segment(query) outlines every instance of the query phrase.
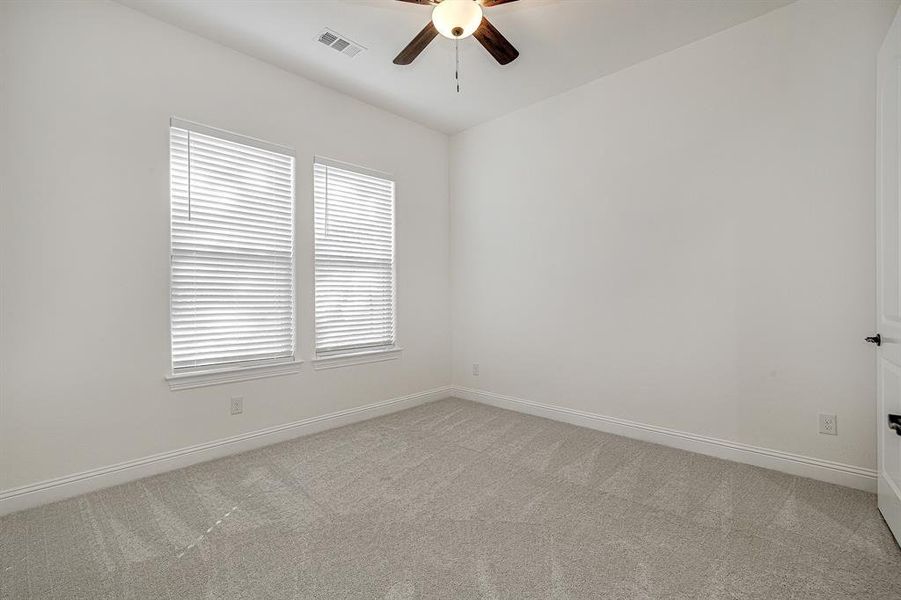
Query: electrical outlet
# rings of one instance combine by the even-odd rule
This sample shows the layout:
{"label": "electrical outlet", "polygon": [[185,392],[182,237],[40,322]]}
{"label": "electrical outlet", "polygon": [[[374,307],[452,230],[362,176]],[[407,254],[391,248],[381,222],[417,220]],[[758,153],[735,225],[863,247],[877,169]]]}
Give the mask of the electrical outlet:
{"label": "electrical outlet", "polygon": [[477,363],[473,363],[472,368],[472,372],[473,376],[479,376],[480,372],[480,365]]}
{"label": "electrical outlet", "polygon": [[231,415],[237,415],[243,413],[243,397],[232,397],[231,400],[230,409]]}
{"label": "electrical outlet", "polygon": [[829,435],[837,435],[837,416],[833,414],[819,414],[819,433]]}

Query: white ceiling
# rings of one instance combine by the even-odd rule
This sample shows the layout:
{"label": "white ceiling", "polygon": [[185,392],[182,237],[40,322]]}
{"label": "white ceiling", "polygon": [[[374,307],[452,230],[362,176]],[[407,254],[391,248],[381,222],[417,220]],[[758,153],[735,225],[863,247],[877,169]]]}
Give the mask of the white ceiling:
{"label": "white ceiling", "polygon": [[[454,82],[454,42],[438,36],[410,67],[394,66],[392,59],[430,19],[431,7],[390,0],[118,0],[135,9],[438,130],[451,134],[715,33],[790,3],[794,0],[523,0],[486,9],[485,14],[520,52],[520,57],[508,66],[500,67],[473,37],[460,41],[462,93],[456,94]],[[352,59],[315,41],[326,26],[368,49]]]}

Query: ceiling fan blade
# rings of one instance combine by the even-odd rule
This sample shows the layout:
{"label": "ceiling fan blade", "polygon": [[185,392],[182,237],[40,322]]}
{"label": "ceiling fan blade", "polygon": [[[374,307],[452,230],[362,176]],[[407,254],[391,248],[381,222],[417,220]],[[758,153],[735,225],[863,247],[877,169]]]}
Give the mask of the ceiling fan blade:
{"label": "ceiling fan blade", "polygon": [[[418,4],[427,5],[432,5],[437,3],[437,0],[397,0],[399,1]],[[501,0],[501,2],[506,1],[513,1],[511,0]]]}
{"label": "ceiling fan blade", "polygon": [[[494,6],[511,2],[518,1],[516,0],[481,0],[481,3],[484,8],[488,8]],[[415,0],[401,0],[404,1],[417,1]]]}
{"label": "ceiling fan blade", "polygon": [[415,59],[438,34],[438,31],[430,20],[427,25],[420,32],[397,56],[393,62],[398,65],[410,65]]}
{"label": "ceiling fan blade", "polygon": [[513,61],[519,56],[519,52],[512,45],[484,16],[480,25],[473,34],[473,35],[481,44],[501,65],[505,65]]}

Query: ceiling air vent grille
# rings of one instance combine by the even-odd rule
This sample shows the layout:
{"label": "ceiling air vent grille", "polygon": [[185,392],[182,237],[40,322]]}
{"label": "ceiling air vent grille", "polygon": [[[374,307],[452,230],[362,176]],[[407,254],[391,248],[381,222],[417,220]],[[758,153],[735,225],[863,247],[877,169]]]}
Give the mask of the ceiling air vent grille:
{"label": "ceiling air vent grille", "polygon": [[362,52],[365,48],[343,36],[329,29],[325,29],[319,35],[317,39],[321,43],[349,57],[353,57]]}

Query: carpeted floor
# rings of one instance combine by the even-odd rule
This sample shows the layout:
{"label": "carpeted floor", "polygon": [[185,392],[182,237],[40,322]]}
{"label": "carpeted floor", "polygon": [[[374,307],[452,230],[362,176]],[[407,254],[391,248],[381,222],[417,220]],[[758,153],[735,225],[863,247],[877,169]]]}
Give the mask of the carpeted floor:
{"label": "carpeted floor", "polygon": [[901,599],[901,554],[876,509],[874,495],[453,399],[449,399],[354,425],[143,480],[0,519],[0,596],[4,599],[52,598],[231,599],[447,598],[650,599]]}

